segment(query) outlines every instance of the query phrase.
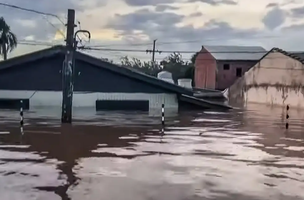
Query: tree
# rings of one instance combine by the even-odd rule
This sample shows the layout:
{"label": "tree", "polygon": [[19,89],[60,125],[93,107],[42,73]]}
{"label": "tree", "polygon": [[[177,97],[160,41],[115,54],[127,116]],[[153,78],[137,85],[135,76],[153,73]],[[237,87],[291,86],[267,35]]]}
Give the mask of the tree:
{"label": "tree", "polygon": [[12,51],[13,50],[17,47],[17,39],[16,35],[12,32],[11,31],[10,26],[8,26],[8,25],[3,17],[1,17],[0,20],[0,54],[3,55],[4,60],[7,60],[7,53]]}
{"label": "tree", "polygon": [[179,53],[172,53],[161,61],[159,66],[158,62],[154,64],[151,62],[142,62],[141,60],[134,58],[130,58],[126,56],[121,58],[121,65],[127,68],[141,72],[149,75],[156,76],[160,71],[164,70],[169,72],[172,73],[172,76],[175,82],[179,79],[182,78],[187,78],[192,79],[192,83],[193,82],[194,76],[194,66],[195,60],[198,54],[198,53],[193,54],[190,62],[186,61],[183,59],[181,54]]}
{"label": "tree", "polygon": [[136,58],[130,58],[126,56],[121,58],[121,65],[127,68],[138,71],[144,73],[148,75],[155,76],[162,70],[161,66],[157,63],[147,62],[143,62],[140,60]]}
{"label": "tree", "polygon": [[187,78],[192,79],[192,86],[195,86],[194,80],[195,72],[195,63],[196,59],[199,54],[199,52],[197,52],[191,56],[191,64],[187,70],[185,71],[184,78]]}
{"label": "tree", "polygon": [[198,52],[194,53],[191,57],[191,62],[193,65],[194,67],[196,59],[199,53],[200,52]]}
{"label": "tree", "polygon": [[192,65],[190,62],[184,61],[181,54],[177,53],[172,53],[172,54],[165,58],[161,63],[163,66],[164,70],[172,73],[172,78],[173,76],[174,81],[176,81],[181,78],[185,78],[185,73]]}
{"label": "tree", "polygon": [[108,62],[113,64],[114,63],[113,60],[111,60],[107,58],[99,58],[103,61]]}

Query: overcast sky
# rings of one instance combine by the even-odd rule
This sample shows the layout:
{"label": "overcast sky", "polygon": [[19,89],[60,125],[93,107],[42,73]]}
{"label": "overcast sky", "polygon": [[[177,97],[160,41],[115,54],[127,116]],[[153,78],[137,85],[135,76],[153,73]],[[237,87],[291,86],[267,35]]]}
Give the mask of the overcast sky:
{"label": "overcast sky", "polygon": [[[199,51],[203,44],[214,45],[257,45],[269,49],[273,47],[278,47],[288,50],[304,50],[304,0],[60,0],[4,0],[0,2],[12,4],[58,15],[66,22],[67,8],[76,9],[76,17],[81,24],[81,28],[89,30],[92,34],[92,41],[89,45],[103,45],[107,48],[120,49],[138,49],[142,50],[151,49],[153,39],[157,39],[157,49],[173,51],[183,50],[192,51]],[[57,43],[63,40],[59,30],[65,32],[64,27],[58,19],[39,15],[6,7],[0,6],[0,12],[10,26],[13,32],[17,35],[19,40],[33,40],[45,42]],[[101,51],[97,52],[87,52],[99,57],[107,57],[115,59],[125,55],[137,57],[141,59],[150,59],[151,55],[145,53],[111,52]],[[30,52],[45,47],[41,46],[30,46],[20,45],[10,56],[10,57]],[[164,58],[166,54],[158,54],[157,59]],[[191,56],[184,54],[185,59]],[[56,26],[54,28],[49,22]]]}

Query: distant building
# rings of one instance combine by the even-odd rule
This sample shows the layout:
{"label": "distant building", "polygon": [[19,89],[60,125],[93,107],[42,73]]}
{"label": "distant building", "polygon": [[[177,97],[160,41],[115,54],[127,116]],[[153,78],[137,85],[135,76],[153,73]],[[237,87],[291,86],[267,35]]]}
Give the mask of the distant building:
{"label": "distant building", "polygon": [[228,91],[229,101],[242,101],[246,103],[257,103],[271,105],[288,105],[292,107],[304,108],[304,52],[295,52],[291,53],[277,48],[273,48],[255,65],[230,87]]}
{"label": "distant building", "polygon": [[257,46],[203,46],[195,61],[195,73],[194,77],[195,81],[195,88],[218,89],[223,90],[229,87],[240,77],[247,71],[262,57],[268,52],[264,48]]}

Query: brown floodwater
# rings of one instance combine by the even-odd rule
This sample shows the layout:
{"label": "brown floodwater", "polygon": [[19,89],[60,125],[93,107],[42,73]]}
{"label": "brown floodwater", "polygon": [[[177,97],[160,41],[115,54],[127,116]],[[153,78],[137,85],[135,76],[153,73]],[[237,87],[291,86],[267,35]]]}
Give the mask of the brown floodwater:
{"label": "brown floodwater", "polygon": [[143,113],[100,113],[93,117],[78,117],[73,125],[61,125],[58,119],[31,113],[25,113],[25,121],[24,134],[20,133],[18,112],[6,111],[0,111],[0,200],[100,200],[203,200],[207,199],[228,200],[297,200],[304,199],[304,113],[297,111],[290,110],[290,128],[285,130],[285,114],[281,108],[270,108],[262,106],[252,106],[245,110],[235,110],[227,112],[195,112],[183,113],[178,116],[171,116],[166,118],[166,129],[162,135],[159,117],[150,117]]}

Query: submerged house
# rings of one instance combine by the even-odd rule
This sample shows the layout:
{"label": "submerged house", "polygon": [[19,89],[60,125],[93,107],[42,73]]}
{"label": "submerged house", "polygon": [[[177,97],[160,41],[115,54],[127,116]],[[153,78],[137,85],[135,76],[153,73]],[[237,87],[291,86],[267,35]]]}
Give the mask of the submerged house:
{"label": "submerged house", "polygon": [[[167,110],[177,111],[185,105],[194,105],[200,108],[210,108],[214,104],[197,99],[192,97],[193,93],[192,91],[153,77],[113,64],[80,52],[76,51],[74,55],[75,61],[75,71],[73,103],[73,109],[82,108],[89,108],[93,111],[100,110],[136,110],[145,111],[160,110],[163,103]],[[0,63],[0,108],[12,109],[21,99],[27,104],[26,109],[32,110],[44,108],[61,108],[62,100],[62,67],[65,55],[65,48],[61,46],[54,47],[13,58]]]}
{"label": "submerged house", "polygon": [[267,52],[263,47],[257,46],[202,46],[202,48],[195,60],[195,72],[194,79],[196,88],[207,89],[214,89],[223,90],[229,87],[240,77],[262,58]]}
{"label": "submerged house", "polygon": [[278,48],[274,48],[260,59],[258,63],[251,68],[243,77],[238,80],[229,88],[228,95],[230,101],[241,101],[245,103],[258,103],[262,104],[284,106],[288,105],[292,107],[304,108],[304,52],[288,52]]}

